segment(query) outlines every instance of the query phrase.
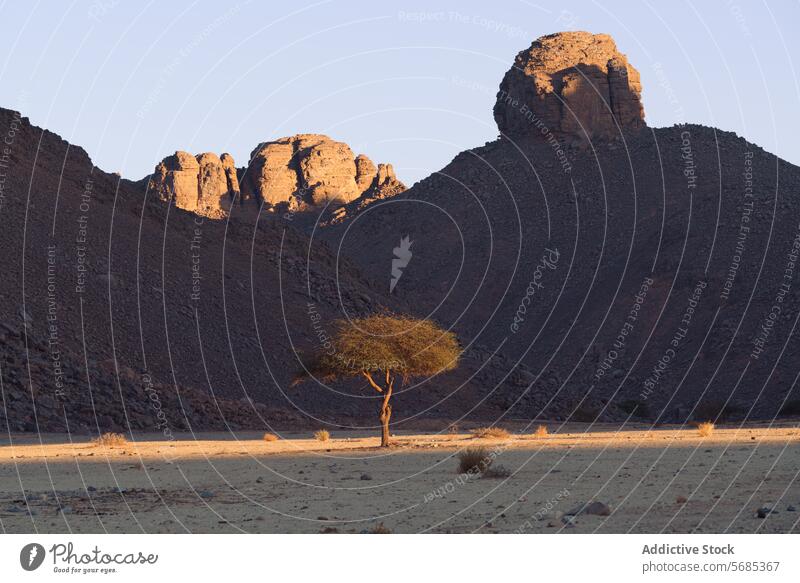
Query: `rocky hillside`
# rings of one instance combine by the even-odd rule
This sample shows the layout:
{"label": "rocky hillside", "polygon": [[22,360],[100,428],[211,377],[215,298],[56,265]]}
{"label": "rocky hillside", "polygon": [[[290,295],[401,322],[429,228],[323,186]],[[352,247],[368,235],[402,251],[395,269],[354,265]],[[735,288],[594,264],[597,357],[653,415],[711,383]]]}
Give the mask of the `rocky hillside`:
{"label": "rocky hillside", "polygon": [[[0,411],[12,429],[63,429],[68,422],[71,429],[156,428],[146,386],[153,384],[172,429],[190,426],[197,430],[223,427],[220,414],[234,426],[262,427],[290,419],[293,426],[303,427],[302,419],[334,407],[337,397],[296,391],[286,395],[287,382],[298,366],[296,351],[316,348],[321,340],[311,313],[330,321],[346,310],[354,315],[381,309],[383,294],[371,288],[356,268],[269,213],[255,223],[239,221],[235,205],[231,222],[211,220],[175,206],[162,204],[158,194],[94,167],[85,151],[30,123],[16,111],[0,111],[0,130],[10,143],[2,158],[0,214],[6,227],[0,230],[3,276],[0,280],[0,320],[3,324],[2,391],[6,407]],[[228,186],[223,160],[207,154],[197,157],[179,154],[164,164],[164,185],[177,185],[177,192],[191,194],[197,183],[202,197],[181,199],[201,203]]]}
{"label": "rocky hillside", "polygon": [[465,348],[463,363],[454,373],[407,384],[396,395],[397,428],[434,417],[441,426],[460,419],[631,419],[679,422],[703,418],[763,419],[800,412],[794,334],[800,311],[797,259],[800,252],[800,170],[732,133],[695,125],[655,128],[645,126],[637,72],[605,34],[565,33],[541,38],[519,54],[502,81],[494,112],[501,138],[460,154],[446,167],[406,190],[389,165],[378,165],[325,136],[305,134],[259,144],[245,167],[237,168],[229,155],[176,153],[163,161],[149,179],[135,184],[95,168],[85,152],[9,110],[0,110],[0,129],[8,146],[0,157],[0,204],[3,277],[0,281],[2,418],[12,430],[150,430],[200,429],[375,425],[375,392],[360,382],[288,388],[303,353],[325,347],[336,319],[389,310],[429,317],[457,332]]}
{"label": "rocky hillside", "polygon": [[[800,360],[793,348],[800,309],[800,274],[796,273],[800,239],[800,169],[731,133],[695,125],[655,129],[644,126],[639,101],[638,76],[606,35],[568,33],[542,38],[520,54],[500,86],[495,112],[502,138],[459,155],[446,167],[400,195],[405,204],[377,204],[362,218],[329,226],[322,236],[361,266],[377,286],[388,285],[392,250],[404,236],[413,241],[412,254],[393,292],[420,313],[455,327],[466,346],[474,342],[507,358],[507,366],[488,366],[469,379],[509,418],[642,419],[678,422],[721,415],[730,419],[763,418],[800,411],[800,396],[795,382]],[[515,388],[504,374],[517,375],[516,362],[533,372]],[[511,93],[522,96],[526,108],[506,102]],[[574,140],[576,126],[586,130],[582,140]],[[541,119],[551,131],[541,132]]]}
{"label": "rocky hillside", "polygon": [[[374,390],[356,383],[324,388],[289,388],[289,381],[300,366],[299,355],[326,345],[334,319],[389,309],[407,313],[412,309],[383,286],[371,285],[347,258],[334,254],[324,242],[312,241],[292,224],[304,214],[253,213],[246,203],[229,205],[229,221],[212,220],[213,201],[227,198],[234,184],[229,156],[177,154],[165,160],[152,180],[160,187],[148,189],[95,168],[85,151],[34,125],[15,111],[0,109],[0,131],[12,142],[0,160],[0,213],[7,228],[0,230],[3,276],[0,280],[0,396],[0,424],[13,431],[64,431],[93,432],[131,429],[147,431],[301,428],[325,424],[372,425],[376,408]],[[469,376],[482,363],[470,359],[459,375],[426,394],[410,392],[398,422],[413,422],[422,417],[457,417],[458,403],[447,398],[454,382]],[[372,166],[361,156],[356,183],[366,198],[380,197],[380,189],[394,182],[390,166]],[[164,188],[175,188],[174,205],[163,205]]]}

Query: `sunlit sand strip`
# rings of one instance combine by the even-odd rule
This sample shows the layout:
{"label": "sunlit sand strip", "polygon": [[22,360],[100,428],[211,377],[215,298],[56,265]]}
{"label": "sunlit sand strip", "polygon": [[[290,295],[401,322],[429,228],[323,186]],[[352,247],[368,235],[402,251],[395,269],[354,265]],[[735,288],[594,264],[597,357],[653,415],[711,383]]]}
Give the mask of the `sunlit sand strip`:
{"label": "sunlit sand strip", "polygon": [[172,441],[157,440],[155,435],[141,435],[123,445],[108,447],[97,446],[88,440],[68,442],[65,436],[49,435],[42,444],[35,442],[28,436],[19,436],[0,446],[0,463],[30,463],[61,458],[79,458],[84,462],[126,459],[133,457],[150,460],[171,460],[205,458],[234,458],[242,456],[261,456],[304,454],[327,454],[357,450],[374,450],[375,455],[388,455],[401,451],[405,453],[432,449],[449,450],[480,446],[493,447],[499,446],[517,449],[528,449],[662,447],[696,447],[702,444],[717,445],[800,442],[800,429],[793,427],[770,428],[744,427],[740,428],[717,428],[711,436],[701,437],[696,428],[612,432],[614,431],[561,433],[538,437],[527,435],[513,435],[507,439],[477,439],[468,434],[430,434],[396,435],[393,448],[384,451],[378,448],[379,438],[341,434],[325,442],[303,437],[291,437],[271,442],[264,441],[259,434],[241,434],[236,441],[225,435],[203,434],[199,440],[179,439]]}

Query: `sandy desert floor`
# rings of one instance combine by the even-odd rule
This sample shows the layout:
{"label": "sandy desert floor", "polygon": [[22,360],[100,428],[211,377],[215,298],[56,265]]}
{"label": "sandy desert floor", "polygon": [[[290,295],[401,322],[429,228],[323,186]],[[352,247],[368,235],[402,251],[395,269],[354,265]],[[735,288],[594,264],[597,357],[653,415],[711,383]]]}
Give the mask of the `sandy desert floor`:
{"label": "sandy desert floor", "polygon": [[[571,426],[545,437],[513,436],[509,439],[476,439],[467,434],[398,434],[391,449],[381,451],[376,437],[334,432],[329,442],[318,442],[308,434],[282,433],[280,441],[264,442],[259,434],[218,434],[182,435],[175,441],[157,441],[157,436],[143,435],[127,445],[106,448],[63,435],[13,435],[0,442],[0,528],[4,532],[307,532],[367,533],[380,524],[394,533],[431,532],[623,533],[628,532],[800,532],[800,430],[795,426],[716,429],[712,436],[701,438],[695,428],[640,430]],[[469,477],[457,472],[458,451],[481,445],[512,474],[506,478]],[[610,507],[610,515],[563,516],[587,501],[599,501]],[[774,510],[763,518],[757,517],[758,508]]]}

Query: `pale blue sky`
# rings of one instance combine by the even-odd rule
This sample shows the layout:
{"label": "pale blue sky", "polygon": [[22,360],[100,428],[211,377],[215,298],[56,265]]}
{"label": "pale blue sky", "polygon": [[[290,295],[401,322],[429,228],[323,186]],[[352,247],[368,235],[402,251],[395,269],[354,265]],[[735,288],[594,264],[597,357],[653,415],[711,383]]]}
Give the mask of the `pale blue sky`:
{"label": "pale blue sky", "polygon": [[97,166],[135,180],[150,172],[157,161],[176,150],[230,152],[242,166],[257,142],[301,132],[326,133],[379,162],[392,162],[401,178],[409,184],[444,166],[456,153],[494,139],[497,133],[491,112],[498,84],[516,54],[539,36],[565,29],[610,33],[641,73],[647,122],[653,127],[691,121],[733,131],[796,164],[800,164],[800,66],[799,1],[579,2],[541,0],[357,2],[353,1],[237,2],[129,2],[96,0],[84,2],[2,2],[0,9],[4,50],[0,55],[0,106],[18,109],[38,124],[87,149]]}

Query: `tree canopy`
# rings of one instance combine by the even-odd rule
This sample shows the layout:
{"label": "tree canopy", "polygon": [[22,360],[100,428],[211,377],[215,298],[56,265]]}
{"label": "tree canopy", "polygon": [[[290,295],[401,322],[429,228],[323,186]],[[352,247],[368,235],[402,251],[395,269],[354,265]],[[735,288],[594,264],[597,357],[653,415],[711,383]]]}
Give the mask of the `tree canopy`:
{"label": "tree canopy", "polygon": [[335,321],[332,347],[327,351],[319,352],[308,366],[308,372],[312,375],[327,379],[390,371],[394,374],[404,377],[435,375],[456,368],[461,350],[454,333],[442,329],[430,320],[423,320],[394,315],[374,315],[351,320]]}
{"label": "tree canopy", "polygon": [[325,380],[331,380],[342,377],[363,376],[374,390],[383,395],[379,417],[382,429],[381,446],[389,446],[389,424],[392,412],[390,401],[397,376],[403,379],[418,376],[431,376],[457,368],[461,350],[455,335],[451,332],[444,330],[428,319],[419,319],[389,314],[381,314],[350,320],[340,320],[335,322],[332,342],[316,353],[314,358],[297,377],[295,384],[311,376]]}

